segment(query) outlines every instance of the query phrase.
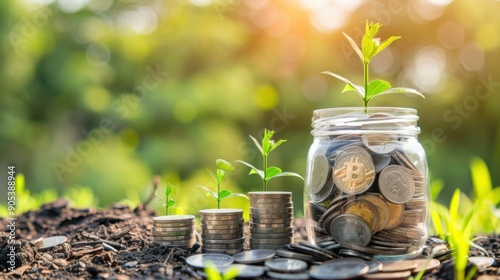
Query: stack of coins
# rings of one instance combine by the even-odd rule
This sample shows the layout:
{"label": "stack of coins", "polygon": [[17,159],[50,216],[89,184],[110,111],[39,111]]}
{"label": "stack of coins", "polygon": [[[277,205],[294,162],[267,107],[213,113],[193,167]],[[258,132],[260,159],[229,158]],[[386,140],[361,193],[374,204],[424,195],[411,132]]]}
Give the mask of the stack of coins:
{"label": "stack of coins", "polygon": [[186,249],[192,247],[192,246],[196,240],[195,229],[195,216],[191,215],[174,215],[172,216],[161,216],[153,218],[153,223],[152,234],[154,242],[174,247],[180,247]]}
{"label": "stack of coins", "polygon": [[293,205],[291,192],[249,192],[250,204],[250,249],[278,249],[282,248],[287,244],[293,243]]}
{"label": "stack of coins", "polygon": [[[355,251],[367,255],[397,255],[413,253],[419,250],[426,240],[427,198],[427,178],[422,156],[420,151],[398,139],[397,134],[379,134],[373,133],[342,135],[330,139],[326,147],[319,153],[312,156],[312,164],[306,180],[309,199],[309,214],[314,226],[316,241],[331,237],[347,252]],[[350,116],[354,122],[364,121],[363,128],[370,129],[372,125],[378,129],[382,128],[393,116],[386,114],[374,114],[370,116]]]}
{"label": "stack of coins", "polygon": [[232,255],[243,251],[245,240],[243,232],[244,221],[243,218],[243,210],[237,209],[208,209],[204,210],[200,210],[199,213],[201,218],[202,240],[202,253],[219,253]]}

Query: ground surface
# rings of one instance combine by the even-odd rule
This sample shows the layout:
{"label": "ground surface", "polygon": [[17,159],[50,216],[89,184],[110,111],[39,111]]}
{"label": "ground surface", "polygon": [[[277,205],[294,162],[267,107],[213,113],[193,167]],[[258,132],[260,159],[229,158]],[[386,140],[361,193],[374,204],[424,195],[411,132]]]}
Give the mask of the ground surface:
{"label": "ground surface", "polygon": [[[125,206],[115,205],[103,210],[86,209],[80,210],[71,208],[66,200],[61,199],[45,205],[38,210],[25,213],[16,219],[16,269],[12,272],[8,272],[8,225],[10,221],[4,219],[0,220],[0,249],[0,279],[158,279],[201,279],[192,269],[185,265],[185,259],[191,255],[199,252],[197,243],[191,250],[171,249],[151,243],[151,232],[153,212],[139,208],[131,209]],[[63,235],[68,238],[67,243],[41,252],[28,242],[47,236]],[[475,242],[483,247],[490,257],[500,258],[500,235],[489,235],[479,239]],[[441,268],[436,272],[426,275],[424,279],[453,279],[452,260],[442,262]],[[475,279],[500,279],[500,268],[490,267],[479,271]],[[295,223],[296,228],[295,241],[304,240],[305,230],[301,219],[297,219]],[[109,248],[103,248],[102,240],[106,240],[120,250],[114,252]],[[470,256],[486,255],[483,251],[473,249]]]}

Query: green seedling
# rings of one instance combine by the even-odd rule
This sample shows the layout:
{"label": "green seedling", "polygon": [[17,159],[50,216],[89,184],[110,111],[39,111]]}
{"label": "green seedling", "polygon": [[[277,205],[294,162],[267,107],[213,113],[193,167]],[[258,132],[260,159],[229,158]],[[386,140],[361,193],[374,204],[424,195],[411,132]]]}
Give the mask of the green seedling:
{"label": "green seedling", "polygon": [[168,215],[169,213],[169,208],[174,207],[176,203],[175,202],[173,198],[171,197],[173,186],[172,184],[168,183],[167,184],[165,191],[165,202],[163,206],[165,207],[165,214]]}
{"label": "green seedling", "polygon": [[232,197],[243,197],[247,199],[249,198],[243,194],[237,193],[233,193],[226,189],[221,189],[221,185],[224,178],[227,173],[234,170],[234,166],[226,160],[220,159],[216,159],[216,174],[214,174],[209,170],[207,170],[211,176],[214,180],[217,186],[217,192],[215,192],[206,187],[202,185],[196,185],[199,187],[207,191],[209,193],[206,195],[211,195],[216,198],[218,210],[220,208],[221,201],[227,198]]}
{"label": "green seedling", "polygon": [[213,263],[211,263],[205,268],[205,272],[208,280],[231,280],[236,278],[239,274],[239,268],[235,267],[229,269],[223,273],[221,273]]}
{"label": "green seedling", "polygon": [[418,95],[425,98],[422,94],[415,90],[410,88],[398,87],[392,88],[389,82],[379,79],[369,81],[369,65],[373,57],[389,46],[393,42],[401,38],[400,36],[392,36],[388,39],[380,43],[380,38],[374,38],[382,25],[379,23],[368,23],[367,20],[365,33],[362,38],[361,49],[351,37],[344,33],[343,33],[360,59],[363,65],[364,77],[364,86],[357,85],[346,78],[337,74],[327,71],[321,72],[334,77],[347,83],[342,92],[353,91],[357,92],[363,100],[366,109],[371,99],[379,95],[395,93],[408,93]]}
{"label": "green seedling", "polygon": [[261,170],[257,168],[251,164],[241,160],[237,161],[251,168],[250,174],[256,174],[260,176],[263,182],[263,191],[268,191],[268,181],[274,178],[288,176],[292,176],[300,178],[303,180],[303,177],[296,173],[290,172],[283,172],[280,168],[273,166],[268,167],[268,158],[271,152],[287,140],[280,140],[276,142],[271,139],[276,131],[265,129],[263,138],[260,144],[254,137],[250,136],[253,141],[260,152],[262,156],[263,162],[263,169]]}

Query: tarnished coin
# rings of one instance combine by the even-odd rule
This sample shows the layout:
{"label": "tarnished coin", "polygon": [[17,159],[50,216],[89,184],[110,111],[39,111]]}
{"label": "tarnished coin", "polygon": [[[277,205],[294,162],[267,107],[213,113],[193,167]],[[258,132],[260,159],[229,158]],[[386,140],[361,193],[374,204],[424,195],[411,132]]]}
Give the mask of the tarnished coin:
{"label": "tarnished coin", "polygon": [[323,155],[318,155],[314,160],[311,178],[310,191],[312,194],[316,194],[320,192],[323,187],[326,183],[328,179],[331,174],[331,169],[327,158]]}
{"label": "tarnished coin", "polygon": [[259,206],[257,205],[270,204],[280,204],[293,203],[292,198],[292,196],[286,196],[288,197],[276,198],[250,198],[250,206],[255,207]]}
{"label": "tarnished coin", "polygon": [[195,239],[195,235],[193,234],[189,234],[191,235],[181,236],[158,236],[154,235],[153,238],[153,240],[158,241],[187,241]]}
{"label": "tarnished coin", "polygon": [[250,235],[251,238],[260,239],[266,239],[271,238],[269,239],[282,238],[293,237],[293,232],[277,233],[261,233],[251,232]]}
{"label": "tarnished coin", "polygon": [[407,168],[401,166],[395,165],[388,165],[380,174],[379,181],[379,185],[380,191],[385,198],[390,201],[397,204],[403,204],[411,199],[415,191],[415,185],[410,173]]}
{"label": "tarnished coin", "polygon": [[226,249],[242,249],[244,248],[244,244],[243,243],[241,244],[203,244],[202,248],[207,249],[221,249],[219,250]]}
{"label": "tarnished coin", "polygon": [[343,206],[343,213],[348,214],[352,214],[360,217],[364,219],[370,226],[371,232],[372,234],[379,230],[380,224],[380,218],[379,213],[377,208],[374,204],[367,200],[356,199],[356,200],[349,202]]}
{"label": "tarnished coin", "polygon": [[288,244],[278,244],[274,245],[262,244],[254,244],[250,243],[250,247],[252,250],[259,249],[269,249],[274,250],[278,249],[282,249]]}
{"label": "tarnished coin", "polygon": [[273,219],[274,218],[267,219],[251,218],[251,222],[259,224],[288,224],[288,226],[291,226],[293,220],[292,218],[280,219],[281,218]]}
{"label": "tarnished coin", "polygon": [[391,203],[386,201],[389,208],[390,214],[389,222],[388,223],[385,228],[386,229],[393,229],[397,227],[402,221],[403,217],[404,206],[403,204],[399,204]]}
{"label": "tarnished coin", "polygon": [[153,220],[153,226],[158,227],[164,228],[168,228],[187,227],[195,225],[195,216],[191,215],[174,215],[170,216],[164,216],[154,217]]}
{"label": "tarnished coin", "polygon": [[413,274],[416,274],[422,271],[425,271],[425,273],[428,273],[437,269],[440,267],[440,261],[436,259],[415,259],[417,260],[413,260],[413,262],[417,263],[417,267],[415,267],[412,271]]}
{"label": "tarnished coin", "polygon": [[395,261],[381,261],[379,262],[383,265],[382,272],[391,272],[406,271],[410,271],[414,269],[418,266],[418,263],[414,262],[410,260],[397,260]]}
{"label": "tarnished coin", "polygon": [[312,267],[309,271],[310,276],[315,279],[347,279],[356,278],[364,275],[368,272],[369,268],[367,264],[361,262],[355,261],[338,261],[334,262],[330,262],[326,263],[316,266]]}
{"label": "tarnished coin", "polygon": [[276,253],[275,250],[264,249],[261,249],[257,250],[251,250],[242,252],[237,254],[233,256],[235,262],[246,264],[252,264],[261,263],[265,261],[274,257]]}
{"label": "tarnished coin", "polygon": [[238,228],[240,229],[221,230],[215,229],[203,229],[202,234],[205,235],[218,235],[235,234],[239,234],[243,235],[244,229],[242,228]]}
{"label": "tarnished coin", "polygon": [[267,276],[271,277],[272,279],[289,280],[305,280],[310,279],[309,273],[305,272],[295,273],[285,273],[272,271],[268,271],[267,274]]}
{"label": "tarnished coin", "polygon": [[311,198],[312,201],[316,203],[322,203],[334,196],[337,190],[332,177],[330,177],[321,190],[316,194],[310,194]]}
{"label": "tarnished coin", "polygon": [[310,262],[312,262],[316,260],[311,256],[306,254],[295,252],[289,250],[283,249],[279,249],[277,250],[276,251],[276,255],[286,258],[289,258],[302,260]]}
{"label": "tarnished coin", "polygon": [[201,225],[202,230],[221,230],[232,231],[234,232],[235,230],[242,229],[244,224],[242,223],[229,224],[219,225],[205,225],[203,222]]}
{"label": "tarnished coin", "polygon": [[270,202],[272,203],[250,203],[250,207],[255,208],[284,208],[293,207],[293,202],[280,203],[274,202],[275,203]]}
{"label": "tarnished coin", "polygon": [[293,251],[298,252],[312,256],[316,261],[320,261],[323,262],[329,260],[333,258],[331,254],[327,254],[321,251],[305,246],[297,244],[289,244],[285,246],[285,249]]}
{"label": "tarnished coin", "polygon": [[187,231],[183,231],[175,232],[169,231],[171,232],[157,231],[153,231],[153,236],[158,236],[171,237],[188,236],[193,235],[194,231],[195,230],[191,230]]}
{"label": "tarnished coin", "polygon": [[277,258],[273,259],[270,259],[265,261],[265,266],[271,270],[274,271],[291,273],[304,271],[308,266],[306,262],[298,259],[284,258]]}
{"label": "tarnished coin", "polygon": [[375,178],[375,170],[371,158],[362,153],[349,153],[339,157],[335,163],[333,171],[333,177],[336,186],[344,192],[348,194],[358,194],[367,190],[372,184]]}
{"label": "tarnished coin", "polygon": [[351,244],[363,246],[366,246],[369,242],[371,238],[371,232],[370,225],[362,218],[355,215],[349,214],[343,214],[335,218],[332,223],[330,227],[331,234],[339,244]]}
{"label": "tarnished coin", "polygon": [[205,221],[218,221],[233,220],[237,220],[242,218],[242,214],[238,213],[237,215],[207,215],[201,216],[201,219]]}
{"label": "tarnished coin", "polygon": [[395,280],[406,280],[410,279],[411,275],[411,271],[400,271],[398,272],[381,272],[370,274],[364,275],[364,279],[376,279]]}
{"label": "tarnished coin", "polygon": [[294,215],[293,213],[276,213],[264,214],[250,213],[250,217],[256,219],[291,219],[295,216]]}
{"label": "tarnished coin", "polygon": [[201,254],[193,255],[189,257],[186,259],[186,263],[191,266],[197,268],[204,268],[210,265],[220,266],[224,265],[228,265],[234,263],[234,259],[230,256],[222,254],[206,253],[208,254]]}
{"label": "tarnished coin", "polygon": [[292,226],[292,222],[290,221],[285,223],[284,223],[262,224],[264,223],[254,223],[250,222],[249,224],[250,228],[287,228]]}
{"label": "tarnished coin", "polygon": [[39,239],[34,242],[33,242],[35,246],[40,251],[47,250],[55,246],[61,245],[62,244],[67,241],[67,237],[65,236],[53,236],[49,237],[46,237]]}
{"label": "tarnished coin", "polygon": [[250,207],[250,212],[253,214],[292,214],[294,210],[293,207],[279,208],[258,208]]}
{"label": "tarnished coin", "polygon": [[367,254],[359,252],[354,250],[344,248],[339,250],[338,254],[343,257],[351,257],[358,258],[362,259],[366,261],[373,261],[373,259],[372,255]]}
{"label": "tarnished coin", "polygon": [[294,231],[294,227],[287,227],[285,228],[250,228],[251,234],[258,233],[262,234],[269,233],[275,234],[282,233],[289,233]]}
{"label": "tarnished coin", "polygon": [[379,221],[379,228],[376,230],[384,229],[388,225],[390,217],[390,212],[389,207],[386,201],[378,195],[369,194],[367,195],[360,196],[358,200],[366,200],[372,203],[376,208],[378,212],[380,220]]}

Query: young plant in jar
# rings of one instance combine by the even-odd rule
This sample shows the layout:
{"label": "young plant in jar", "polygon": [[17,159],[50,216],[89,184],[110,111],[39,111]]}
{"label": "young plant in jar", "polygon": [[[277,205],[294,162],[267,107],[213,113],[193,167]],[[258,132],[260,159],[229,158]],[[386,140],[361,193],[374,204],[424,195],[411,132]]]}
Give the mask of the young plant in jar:
{"label": "young plant in jar", "polygon": [[370,80],[369,73],[370,61],[379,53],[401,37],[393,35],[383,42],[376,36],[382,24],[366,22],[366,28],[360,48],[350,36],[344,34],[362,62],[364,77],[361,86],[337,74],[328,71],[322,72],[347,83],[342,92],[355,91],[363,101],[363,107],[334,108],[314,110],[312,122],[314,141],[309,150],[305,187],[305,212],[309,240],[314,243],[326,239],[331,238],[357,254],[379,259],[390,258],[405,258],[418,255],[427,238],[428,208],[428,180],[425,153],[417,138],[420,130],[416,125],[418,118],[416,110],[408,108],[380,107],[368,107],[370,101],[377,96],[394,93],[406,93],[424,97],[421,93],[413,89],[401,87],[392,87],[388,81],[378,79]]}

